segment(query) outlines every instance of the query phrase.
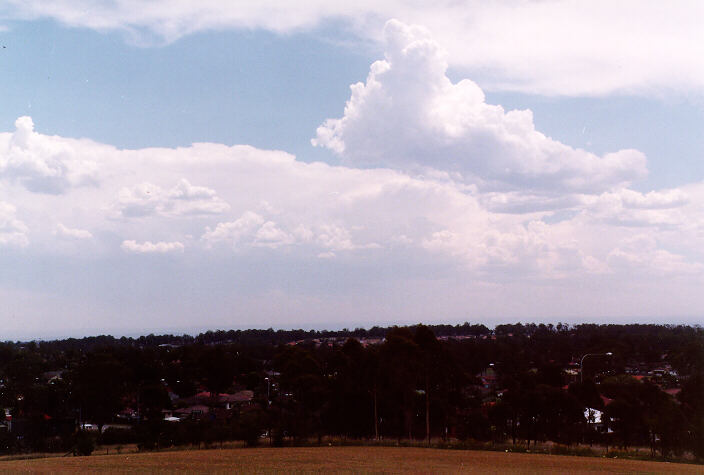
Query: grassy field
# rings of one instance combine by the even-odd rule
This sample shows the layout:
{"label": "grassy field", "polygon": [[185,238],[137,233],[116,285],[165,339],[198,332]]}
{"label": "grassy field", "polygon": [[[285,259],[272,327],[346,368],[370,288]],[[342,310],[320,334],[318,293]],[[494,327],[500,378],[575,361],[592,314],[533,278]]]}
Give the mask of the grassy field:
{"label": "grassy field", "polygon": [[453,472],[498,473],[682,473],[703,473],[703,467],[699,465],[675,464],[656,462],[582,457],[474,451],[384,447],[315,447],[311,448],[274,448],[198,450],[81,457],[49,458],[0,462],[0,471],[14,473],[24,471],[53,472],[186,472],[190,473],[211,472],[286,472],[295,471],[318,472]]}

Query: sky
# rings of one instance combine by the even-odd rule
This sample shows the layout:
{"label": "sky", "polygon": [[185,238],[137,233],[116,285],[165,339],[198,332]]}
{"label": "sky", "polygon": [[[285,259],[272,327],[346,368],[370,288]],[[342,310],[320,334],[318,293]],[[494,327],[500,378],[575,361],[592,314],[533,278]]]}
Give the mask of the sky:
{"label": "sky", "polygon": [[333,328],[415,323],[594,322],[704,324],[704,37],[697,20],[704,11],[701,2],[446,1],[302,2],[76,0],[8,0],[0,10],[0,339],[25,339],[104,334],[189,333],[218,328]]}

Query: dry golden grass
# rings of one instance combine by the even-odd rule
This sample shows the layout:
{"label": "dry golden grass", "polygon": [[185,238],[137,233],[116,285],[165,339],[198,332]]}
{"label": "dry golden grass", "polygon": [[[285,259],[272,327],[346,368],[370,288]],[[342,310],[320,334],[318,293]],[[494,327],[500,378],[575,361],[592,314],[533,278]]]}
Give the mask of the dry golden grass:
{"label": "dry golden grass", "polygon": [[703,473],[703,466],[653,462],[582,457],[474,451],[384,447],[314,447],[300,448],[215,449],[82,457],[49,458],[0,462],[0,472],[70,472],[74,473],[97,472],[170,472],[193,473],[213,472],[234,473],[303,472],[405,472],[529,473],[677,473]]}

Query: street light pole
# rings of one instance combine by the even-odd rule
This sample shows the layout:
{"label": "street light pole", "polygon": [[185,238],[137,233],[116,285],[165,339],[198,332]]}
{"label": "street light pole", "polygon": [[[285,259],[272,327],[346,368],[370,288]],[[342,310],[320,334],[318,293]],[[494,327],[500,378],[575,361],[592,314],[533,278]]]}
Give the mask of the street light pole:
{"label": "street light pole", "polygon": [[270,405],[270,383],[271,385],[270,379],[269,377],[265,377],[265,379],[267,382],[267,405]]}
{"label": "street light pole", "polygon": [[[269,377],[264,377],[267,382],[267,408],[269,408],[271,403],[270,398],[270,386],[271,382]],[[268,427],[268,433],[270,446],[272,446],[273,445],[272,430],[271,424],[269,424]],[[271,421],[270,417],[267,417],[267,420]]]}
{"label": "street light pole", "polygon": [[605,353],[588,353],[584,355],[581,359],[580,364],[580,383],[583,383],[583,363],[585,359],[589,356],[611,356],[614,354],[611,352],[607,352]]}

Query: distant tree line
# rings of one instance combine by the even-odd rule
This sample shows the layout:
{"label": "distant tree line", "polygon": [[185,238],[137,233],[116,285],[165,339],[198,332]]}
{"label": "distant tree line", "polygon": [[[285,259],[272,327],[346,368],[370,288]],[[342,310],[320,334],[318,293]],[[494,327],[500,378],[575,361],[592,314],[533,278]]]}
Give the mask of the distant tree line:
{"label": "distant tree line", "polygon": [[[489,327],[462,324],[325,331],[285,330],[238,330],[206,332],[197,336],[151,335],[135,338],[105,336],[37,342],[7,342],[0,345],[0,406],[6,409],[6,430],[0,430],[0,451],[76,450],[84,444],[83,423],[95,424],[97,443],[138,442],[143,449],[190,443],[199,445],[238,439],[253,445],[264,440],[275,445],[332,436],[348,439],[468,440],[529,445],[549,441],[564,444],[600,444],[625,448],[644,445],[664,457],[689,453],[704,459],[704,331],[699,327],[659,325],[574,325],[512,324]],[[254,401],[217,417],[204,417],[176,423],[163,421],[164,409],[174,409],[175,395],[184,398],[206,390],[215,395],[245,389],[254,390]],[[130,430],[103,430],[129,407],[137,414],[124,421]],[[643,373],[666,364],[671,370],[657,378],[634,378],[633,371]],[[604,414],[600,425],[584,416],[588,408]],[[603,355],[585,360],[583,369],[578,364],[585,354]]]}

